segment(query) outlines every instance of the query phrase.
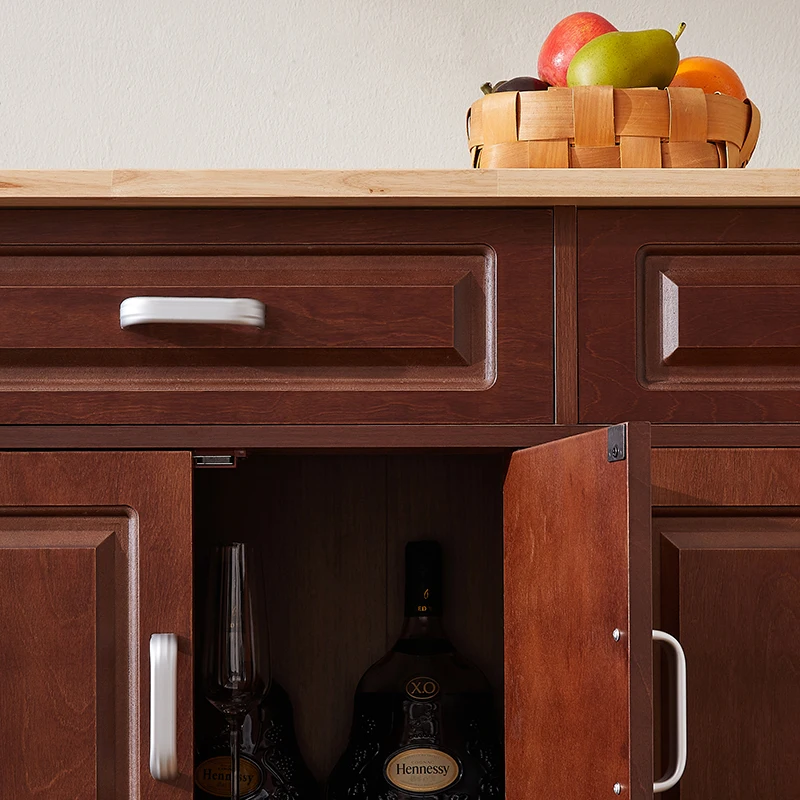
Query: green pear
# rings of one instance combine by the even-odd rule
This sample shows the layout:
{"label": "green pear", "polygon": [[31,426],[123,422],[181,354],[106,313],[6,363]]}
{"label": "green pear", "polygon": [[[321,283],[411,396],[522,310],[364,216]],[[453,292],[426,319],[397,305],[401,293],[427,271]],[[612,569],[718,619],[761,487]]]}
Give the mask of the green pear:
{"label": "green pear", "polygon": [[658,29],[630,32],[615,31],[603,34],[590,41],[577,51],[568,68],[567,77],[567,86],[610,85],[616,88],[655,87],[662,89],[669,85],[677,70],[680,58],[676,43],[685,28],[686,23],[682,23],[675,37],[665,29]]}

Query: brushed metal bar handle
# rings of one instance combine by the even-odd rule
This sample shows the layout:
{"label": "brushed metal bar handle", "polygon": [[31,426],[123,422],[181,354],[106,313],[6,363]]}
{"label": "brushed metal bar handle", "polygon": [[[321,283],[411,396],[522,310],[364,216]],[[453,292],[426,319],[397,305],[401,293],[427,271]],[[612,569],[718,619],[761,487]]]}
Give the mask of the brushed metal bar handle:
{"label": "brushed metal bar handle", "polygon": [[677,736],[676,759],[674,770],[670,774],[659,781],[654,782],[653,793],[659,793],[664,792],[676,785],[683,775],[687,760],[687,691],[686,658],[682,647],[677,639],[664,631],[652,630],[653,641],[661,642],[669,647],[674,654],[676,666],[676,716]]}
{"label": "brushed metal bar handle", "polygon": [[120,305],[120,326],[124,329],[139,324],[167,323],[232,324],[264,328],[265,324],[266,309],[261,301],[249,298],[181,297],[137,296],[126,298]]}
{"label": "brushed metal bar handle", "polygon": [[172,781],[178,777],[177,758],[177,636],[173,634],[153,634],[150,639],[150,771],[153,778],[160,781]]}

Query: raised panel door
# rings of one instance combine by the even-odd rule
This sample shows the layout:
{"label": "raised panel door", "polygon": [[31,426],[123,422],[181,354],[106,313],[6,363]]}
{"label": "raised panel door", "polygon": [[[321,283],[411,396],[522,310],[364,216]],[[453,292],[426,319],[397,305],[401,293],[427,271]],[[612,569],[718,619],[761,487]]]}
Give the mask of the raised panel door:
{"label": "raised panel door", "polygon": [[[667,798],[690,800],[755,796],[776,800],[795,796],[800,777],[798,717],[800,713],[800,640],[797,635],[800,610],[800,450],[788,449],[657,449],[653,455],[655,623],[680,639],[688,662],[688,758],[684,777]],[[671,707],[668,679],[659,690],[662,709]],[[671,727],[669,715],[665,713],[661,727],[665,731]],[[662,764],[669,760],[666,753],[657,752]]]}
{"label": "raised panel door", "polygon": [[[40,453],[0,453],[0,618],[2,622],[2,663],[0,670],[0,749],[3,753],[2,796],[54,800],[149,798],[156,800],[191,796],[192,752],[192,644],[191,461],[189,453]],[[149,640],[152,633],[174,633],[178,638],[178,725],[176,730],[178,777],[173,782],[156,781],[149,771]]]}

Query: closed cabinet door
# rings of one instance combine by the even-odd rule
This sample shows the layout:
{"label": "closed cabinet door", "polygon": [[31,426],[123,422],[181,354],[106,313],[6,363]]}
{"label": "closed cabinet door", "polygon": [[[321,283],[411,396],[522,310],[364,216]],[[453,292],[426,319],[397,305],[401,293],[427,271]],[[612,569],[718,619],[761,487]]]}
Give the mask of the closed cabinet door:
{"label": "closed cabinet door", "polygon": [[[654,554],[654,590],[656,623],[681,640],[689,665],[688,698],[688,764],[680,785],[669,798],[691,800],[714,798],[755,797],[776,800],[797,796],[800,779],[800,677],[800,449],[718,449],[666,449],[653,452]],[[655,692],[669,702],[669,679]],[[667,718],[657,728],[670,726]]]}
{"label": "closed cabinet door", "polygon": [[[2,797],[70,800],[190,797],[192,764],[191,574],[191,457],[189,453],[123,452],[106,453],[0,453],[0,734]],[[151,715],[151,670],[157,686]]]}
{"label": "closed cabinet door", "polygon": [[505,483],[505,716],[507,800],[527,800],[534,797],[580,800],[618,795],[642,800],[670,788],[680,776],[683,758],[683,707],[676,706],[675,752],[663,778],[654,781],[653,678],[653,639],[667,639],[682,677],[680,645],[652,628],[650,464],[649,426],[645,423],[632,423],[592,432],[514,453]]}

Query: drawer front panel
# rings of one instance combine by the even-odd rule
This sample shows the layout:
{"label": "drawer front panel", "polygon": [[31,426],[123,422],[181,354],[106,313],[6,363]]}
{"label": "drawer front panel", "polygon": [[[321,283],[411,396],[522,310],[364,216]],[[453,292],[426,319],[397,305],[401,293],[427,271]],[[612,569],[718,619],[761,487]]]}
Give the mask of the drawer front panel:
{"label": "drawer front panel", "polygon": [[655,422],[775,422],[800,420],[800,233],[800,209],[587,210],[579,213],[579,401],[581,422],[604,422],[641,418]]}
{"label": "drawer front panel", "polygon": [[[549,211],[503,210],[157,210],[4,211],[0,228],[0,405],[2,422],[206,423],[511,422],[550,422],[553,417],[552,342],[552,218]],[[153,323],[120,328],[120,303],[134,296],[252,298],[266,306],[265,327],[191,323]]]}
{"label": "drawer front panel", "polygon": [[[496,342],[493,321],[494,255],[486,247],[432,251],[419,248],[400,254],[361,253],[355,246],[345,255],[329,250],[310,256],[308,247],[272,254],[259,249],[226,248],[213,255],[135,252],[120,253],[112,249],[67,249],[57,255],[35,246],[29,254],[0,249],[0,277],[4,312],[0,320],[0,388],[36,389],[43,379],[56,389],[90,390],[99,381],[107,388],[188,391],[214,388],[243,391],[325,391],[455,389],[480,391],[490,387],[496,376]],[[239,297],[257,299],[267,307],[264,329],[241,325],[153,323],[120,328],[120,305],[128,296]],[[36,286],[45,274],[54,285]],[[180,259],[177,275],[172,263]]]}
{"label": "drawer front panel", "polygon": [[651,390],[756,390],[800,387],[800,245],[751,248],[721,244],[714,249],[652,246],[640,250],[637,276],[644,290],[639,319],[639,338],[643,346],[641,383]]}

